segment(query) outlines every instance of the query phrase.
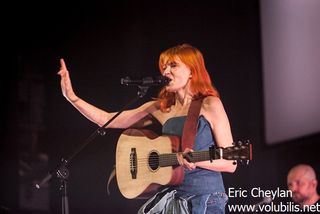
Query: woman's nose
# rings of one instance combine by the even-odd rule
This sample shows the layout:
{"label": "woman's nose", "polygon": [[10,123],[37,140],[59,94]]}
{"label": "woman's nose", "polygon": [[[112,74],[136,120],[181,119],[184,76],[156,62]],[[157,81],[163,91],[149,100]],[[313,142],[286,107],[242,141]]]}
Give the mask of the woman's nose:
{"label": "woman's nose", "polygon": [[170,73],[171,67],[169,66],[167,66],[163,73],[164,76],[168,75]]}

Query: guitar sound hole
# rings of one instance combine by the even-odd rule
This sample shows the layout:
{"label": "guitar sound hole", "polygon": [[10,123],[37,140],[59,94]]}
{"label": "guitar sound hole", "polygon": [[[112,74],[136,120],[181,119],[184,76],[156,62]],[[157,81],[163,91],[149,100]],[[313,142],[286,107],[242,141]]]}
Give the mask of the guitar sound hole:
{"label": "guitar sound hole", "polygon": [[155,170],[158,169],[159,165],[159,156],[157,152],[151,152],[149,156],[148,162],[149,164],[149,168],[150,166],[151,170]]}

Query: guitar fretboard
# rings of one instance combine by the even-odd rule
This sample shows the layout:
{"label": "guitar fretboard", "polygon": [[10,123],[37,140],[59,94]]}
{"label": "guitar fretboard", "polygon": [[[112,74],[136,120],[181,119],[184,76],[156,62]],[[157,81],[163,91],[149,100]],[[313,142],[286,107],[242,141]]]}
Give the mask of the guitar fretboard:
{"label": "guitar fretboard", "polygon": [[[177,153],[172,153],[168,154],[160,154],[159,157],[159,165],[160,167],[173,166],[179,165],[179,163],[177,157]],[[210,160],[210,155],[209,151],[194,151],[196,152],[191,152],[187,154],[184,154],[184,157],[190,162],[198,162],[208,160]]]}

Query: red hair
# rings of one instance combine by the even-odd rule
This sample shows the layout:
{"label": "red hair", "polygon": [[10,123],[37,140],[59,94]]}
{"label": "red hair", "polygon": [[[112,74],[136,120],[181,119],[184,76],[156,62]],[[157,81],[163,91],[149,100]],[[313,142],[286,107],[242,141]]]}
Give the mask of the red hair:
{"label": "red hair", "polygon": [[[196,48],[188,44],[184,44],[175,46],[164,51],[160,54],[159,63],[159,68],[162,74],[164,69],[165,65],[168,61],[174,62],[178,57],[191,71],[192,77],[190,83],[190,88],[193,98],[196,98],[206,96],[214,96],[219,97],[219,94],[215,87],[213,86],[208,72],[206,69],[203,56],[201,52]],[[160,107],[161,111],[167,111],[169,107],[175,103],[175,93],[166,91],[165,87],[159,92],[158,99],[160,103]]]}

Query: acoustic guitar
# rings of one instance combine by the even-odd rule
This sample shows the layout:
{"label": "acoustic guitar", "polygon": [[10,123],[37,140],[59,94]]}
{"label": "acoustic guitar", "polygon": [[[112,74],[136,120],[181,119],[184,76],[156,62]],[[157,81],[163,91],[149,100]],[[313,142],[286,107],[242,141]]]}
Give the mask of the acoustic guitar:
{"label": "acoustic guitar", "polygon": [[[130,199],[137,198],[147,198],[156,192],[161,186],[168,185],[175,185],[179,184],[183,181],[184,173],[184,168],[180,166],[177,157],[177,152],[179,151],[180,141],[179,137],[175,136],[159,136],[150,130],[136,129],[128,129],[121,134],[117,142],[116,155],[116,173],[117,183],[120,191],[123,196]],[[208,160],[222,159],[239,161],[248,164],[252,157],[252,147],[248,140],[243,142],[239,141],[232,146],[225,148],[220,148],[212,146],[208,151],[196,151],[187,153],[182,156],[190,162],[198,162]]]}

